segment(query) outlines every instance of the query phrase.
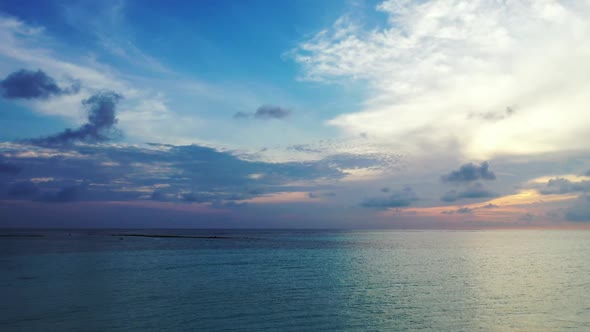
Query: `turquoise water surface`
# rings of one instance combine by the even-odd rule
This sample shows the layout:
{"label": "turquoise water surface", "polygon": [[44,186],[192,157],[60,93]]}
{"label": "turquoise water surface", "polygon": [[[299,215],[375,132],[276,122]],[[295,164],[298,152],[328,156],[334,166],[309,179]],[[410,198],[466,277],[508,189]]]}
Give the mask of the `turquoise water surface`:
{"label": "turquoise water surface", "polygon": [[[411,330],[458,331],[590,331],[590,231],[236,231],[155,230],[147,231],[1,231],[5,235],[37,234],[44,237],[0,237],[0,331],[303,331],[400,331]],[[112,233],[175,234],[218,238],[160,238],[112,236]]]}

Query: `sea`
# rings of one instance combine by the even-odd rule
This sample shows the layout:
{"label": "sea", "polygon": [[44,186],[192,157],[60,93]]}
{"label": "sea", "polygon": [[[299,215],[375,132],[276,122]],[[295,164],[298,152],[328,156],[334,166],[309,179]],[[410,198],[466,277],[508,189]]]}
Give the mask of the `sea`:
{"label": "sea", "polygon": [[264,230],[0,230],[0,331],[367,331],[590,331],[590,231],[525,230],[435,231]]}

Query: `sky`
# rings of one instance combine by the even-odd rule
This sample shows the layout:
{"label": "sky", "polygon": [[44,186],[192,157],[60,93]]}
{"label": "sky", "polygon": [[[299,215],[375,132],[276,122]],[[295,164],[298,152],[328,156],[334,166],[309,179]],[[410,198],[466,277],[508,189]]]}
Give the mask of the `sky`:
{"label": "sky", "polygon": [[20,1],[0,1],[0,227],[83,228],[293,228],[417,229],[590,228],[590,56],[590,0],[464,0],[223,1]]}

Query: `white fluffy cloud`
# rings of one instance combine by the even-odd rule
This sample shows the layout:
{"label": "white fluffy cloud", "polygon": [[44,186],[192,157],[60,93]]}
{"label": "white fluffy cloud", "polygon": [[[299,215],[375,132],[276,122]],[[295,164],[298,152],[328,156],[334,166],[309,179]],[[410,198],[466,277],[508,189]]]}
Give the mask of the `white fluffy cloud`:
{"label": "white fluffy cloud", "polygon": [[380,4],[376,9],[388,17],[386,27],[370,29],[347,16],[299,46],[295,58],[303,67],[305,79],[329,82],[348,80],[362,80],[367,82],[373,95],[358,112],[338,116],[328,122],[353,135],[363,133],[382,141],[408,142],[407,148],[412,149],[426,142],[454,142],[466,157],[487,158],[499,153],[529,153],[588,148],[590,85],[590,2],[579,0],[566,1],[548,0],[474,0],[402,1],[389,0]]}

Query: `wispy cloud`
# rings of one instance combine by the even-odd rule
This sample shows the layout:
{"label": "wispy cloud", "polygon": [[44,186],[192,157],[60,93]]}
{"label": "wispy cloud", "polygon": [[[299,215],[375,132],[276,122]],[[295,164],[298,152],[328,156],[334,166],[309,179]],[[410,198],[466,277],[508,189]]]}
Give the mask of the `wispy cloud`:
{"label": "wispy cloud", "polygon": [[87,2],[72,3],[63,7],[63,15],[66,20],[72,27],[90,34],[100,47],[113,55],[122,59],[130,65],[152,72],[167,73],[171,73],[171,69],[160,60],[142,50],[137,44],[134,30],[127,20],[127,1],[119,0],[114,1],[104,2],[99,3]]}
{"label": "wispy cloud", "polygon": [[285,119],[291,115],[291,111],[285,108],[279,106],[273,105],[262,105],[253,113],[238,112],[234,114],[234,119],[245,119],[252,118],[260,120],[279,119]]}
{"label": "wispy cloud", "polygon": [[512,107],[506,107],[505,111],[501,112],[495,111],[491,111],[480,113],[470,113],[468,116],[469,119],[479,119],[487,121],[498,121],[502,120],[507,119],[515,114],[515,109]]}
{"label": "wispy cloud", "polygon": [[[590,32],[590,6],[586,1],[524,0],[503,2],[489,1],[401,1],[388,0],[377,6],[378,11],[388,16],[384,28],[355,23],[354,15],[345,16],[300,45],[295,52],[295,60],[302,66],[304,79],[326,82],[361,81],[370,89],[370,95],[363,107],[356,112],[337,116],[328,122],[353,137],[364,131],[376,140],[406,142],[405,149],[430,154],[430,150],[419,150],[424,137],[416,137],[414,133],[427,130],[429,142],[458,142],[458,148],[468,158],[486,158],[499,153],[531,153],[557,151],[563,148],[588,148],[587,130],[590,120],[586,109],[590,78],[580,73],[590,70],[587,59],[590,42],[586,37]],[[518,111],[498,113],[508,105],[518,105]],[[493,121],[472,121],[470,114],[476,114]]]}

